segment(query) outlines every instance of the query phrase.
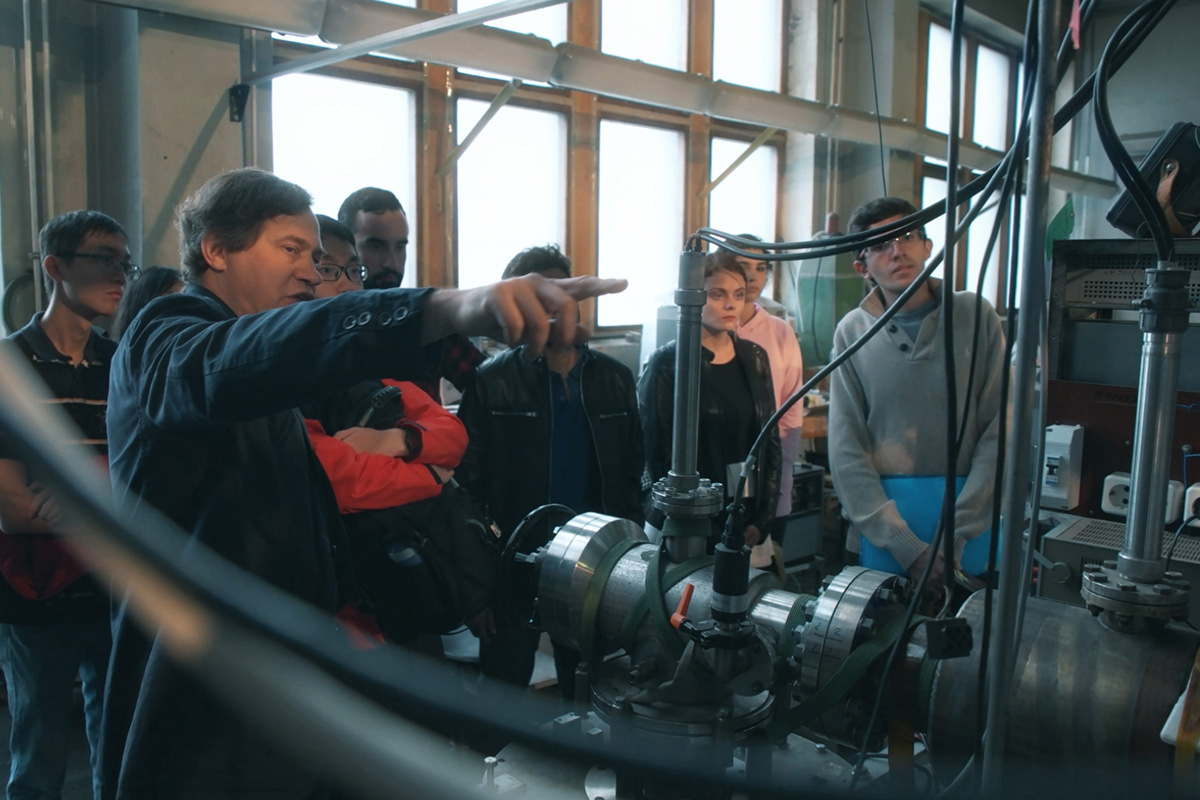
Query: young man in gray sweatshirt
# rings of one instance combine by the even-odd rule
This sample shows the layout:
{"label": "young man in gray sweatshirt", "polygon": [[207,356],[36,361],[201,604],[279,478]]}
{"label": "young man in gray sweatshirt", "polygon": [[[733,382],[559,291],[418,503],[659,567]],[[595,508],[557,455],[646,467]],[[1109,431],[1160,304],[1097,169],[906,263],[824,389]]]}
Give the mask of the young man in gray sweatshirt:
{"label": "young man in gray sweatshirt", "polygon": [[[930,279],[907,301],[890,323],[832,375],[829,435],[831,473],[846,518],[851,522],[846,549],[857,552],[862,537],[913,577],[919,577],[930,557],[935,559],[927,586],[939,586],[944,569],[942,552],[934,552],[928,543],[940,509],[941,481],[947,470],[946,414],[947,406],[940,280]],[[955,470],[961,488],[956,501],[954,526],[956,559],[962,559],[964,544],[989,530],[998,439],[1004,340],[998,316],[988,302],[969,292],[954,292],[953,316],[954,361],[957,380],[957,421],[967,415]],[[858,339],[921,273],[933,247],[921,227],[859,252],[854,266],[872,287],[864,301],[841,320],[834,336],[834,354],[841,352]],[[853,213],[848,226],[851,233],[879,227],[917,212],[910,202],[896,198],[881,198],[864,204]],[[920,524],[906,519],[900,508],[912,508],[912,485],[931,496],[915,504],[926,511]],[[976,313],[981,315],[977,345],[974,341]],[[973,380],[970,376],[972,359],[976,361]]]}

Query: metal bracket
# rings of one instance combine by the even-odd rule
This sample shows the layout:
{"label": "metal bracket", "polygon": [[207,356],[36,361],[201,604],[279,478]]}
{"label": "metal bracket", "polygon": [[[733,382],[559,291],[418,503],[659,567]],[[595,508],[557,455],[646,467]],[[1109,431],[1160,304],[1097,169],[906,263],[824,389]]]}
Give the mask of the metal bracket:
{"label": "metal bracket", "polygon": [[251,88],[249,84],[245,83],[240,83],[232,86],[229,90],[229,118],[231,122],[239,123],[243,121],[246,106]]}
{"label": "metal bracket", "polygon": [[439,167],[436,174],[438,178],[445,178],[461,157],[504,105],[508,102],[516,90],[521,84],[521,80],[514,78],[509,81],[497,94],[488,108],[472,129],[456,147],[451,152],[444,163]]}

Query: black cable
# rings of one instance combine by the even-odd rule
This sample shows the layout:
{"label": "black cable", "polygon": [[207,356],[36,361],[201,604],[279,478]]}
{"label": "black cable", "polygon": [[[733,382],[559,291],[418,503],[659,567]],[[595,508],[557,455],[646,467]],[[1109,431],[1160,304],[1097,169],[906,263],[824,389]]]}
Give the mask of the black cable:
{"label": "black cable", "polygon": [[870,0],[863,0],[864,12],[871,64],[871,73],[874,98],[874,107],[879,139],[879,149],[882,189],[882,196],[888,196],[886,172],[886,155],[882,127],[878,88],[877,74],[870,16]]}
{"label": "black cable", "polygon": [[[844,252],[852,252],[873,244],[879,244],[899,234],[930,222],[939,216],[943,206],[940,202],[893,223],[854,234],[841,235],[820,240],[774,243],[741,241],[735,236],[712,228],[701,228],[692,238],[707,241],[744,256],[755,256],[768,261],[781,261],[837,255]],[[1118,71],[1169,10],[1169,3],[1157,6],[1151,16],[1134,27],[1128,35],[1119,41],[1113,55],[1109,76]],[[1094,70],[1055,114],[1053,129],[1058,132],[1077,115],[1092,97],[1096,75]],[[998,168],[999,163],[959,188],[959,196],[965,200],[980,192]],[[1026,147],[1027,132],[1024,137],[1017,137],[1005,158],[1012,158],[1014,151]],[[811,253],[769,252],[789,250],[817,250]],[[762,251],[761,255],[741,249],[747,247]],[[1026,91],[1025,98],[1026,103],[1031,92]],[[1031,63],[1027,53],[1026,63]]]}
{"label": "black cable", "polygon": [[1174,0],[1151,0],[1140,6],[1120,23],[1103,50],[1096,72],[1093,95],[1093,112],[1100,141],[1118,176],[1148,224],[1160,261],[1173,261],[1174,243],[1164,213],[1152,190],[1120,141],[1108,110],[1108,82],[1117,42],[1123,39],[1137,26],[1162,7],[1170,7]]}
{"label": "black cable", "polygon": [[[1165,571],[1169,572],[1175,549],[1177,545],[1179,538],[1186,528],[1194,522],[1200,521],[1200,514],[1194,513],[1182,522],[1176,531],[1172,539],[1168,552],[1165,565]],[[1194,536],[1200,536],[1200,532],[1195,534],[1188,534]]]}
{"label": "black cable", "polygon": [[[963,0],[954,0],[951,14],[950,115],[947,142],[947,166],[945,226],[947,244],[944,249],[944,278],[942,288],[942,312],[941,317],[946,385],[946,465],[942,508],[943,526],[943,587],[948,599],[954,587],[955,512],[957,489],[957,465],[960,448],[956,436],[958,428],[957,376],[954,347],[954,291],[957,244],[951,245],[957,213],[957,177],[959,154],[959,133],[961,109],[961,76]],[[930,560],[936,560],[939,551],[935,548],[930,551]]]}

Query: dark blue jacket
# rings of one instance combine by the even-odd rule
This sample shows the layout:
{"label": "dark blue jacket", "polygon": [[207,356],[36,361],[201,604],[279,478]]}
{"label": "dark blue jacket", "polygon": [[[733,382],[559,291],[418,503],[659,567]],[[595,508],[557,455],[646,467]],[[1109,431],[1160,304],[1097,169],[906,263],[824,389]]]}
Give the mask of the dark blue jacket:
{"label": "dark blue jacket", "polygon": [[[330,612],[339,608],[350,585],[343,530],[332,490],[309,444],[297,405],[316,401],[366,378],[425,376],[437,366],[439,349],[420,345],[420,318],[426,291],[392,290],[357,292],[239,317],[207,289],[191,285],[184,293],[163,297],[149,304],[125,332],[112,367],[108,415],[109,453],[116,502],[135,517],[147,504],[161,510],[199,543],[279,588]],[[321,795],[312,766],[299,764],[283,754],[168,659],[156,642],[139,631],[122,603],[114,618],[114,649],[105,701],[101,778],[104,798],[308,798]]]}

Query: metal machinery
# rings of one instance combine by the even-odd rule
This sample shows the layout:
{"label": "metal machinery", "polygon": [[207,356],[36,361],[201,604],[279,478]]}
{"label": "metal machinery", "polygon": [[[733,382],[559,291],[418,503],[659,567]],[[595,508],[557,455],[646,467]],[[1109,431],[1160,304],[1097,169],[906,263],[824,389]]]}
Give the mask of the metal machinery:
{"label": "metal machinery", "polygon": [[[889,770],[911,780],[913,732],[925,734],[937,778],[943,786],[964,768],[978,739],[983,598],[979,592],[962,607],[957,624],[904,623],[909,581],[899,576],[852,566],[826,580],[818,596],[783,591],[775,574],[749,569],[747,551],[726,538],[705,558],[711,519],[722,505],[723,487],[698,478],[695,470],[700,308],[704,302],[700,253],[682,255],[674,449],[671,472],[653,487],[654,500],[667,516],[661,546],[631,522],[598,514],[581,514],[560,527],[550,542],[527,558],[538,570],[538,608],[554,642],[580,649],[583,659],[575,680],[576,709],[552,722],[557,734],[595,743],[632,729],[649,744],[687,744],[704,751],[712,776],[744,776],[752,787],[838,793]],[[1038,598],[1026,598],[1026,633],[1011,658],[1013,678],[1004,739],[1008,781],[1054,783],[1027,770],[1054,766],[1054,778],[1077,788],[1115,770],[1147,786],[1167,779],[1171,750],[1157,735],[1192,670],[1199,637],[1167,622],[1185,615],[1188,588],[1151,559],[1161,546],[1161,519],[1128,529],[1121,560],[1087,569],[1084,593],[1091,611]],[[639,798],[698,796],[646,775],[548,758],[515,744],[489,763],[487,784],[502,790],[585,787],[588,797]],[[1171,333],[1157,327],[1178,325],[1177,297],[1170,295],[1173,276],[1154,273],[1144,306],[1143,381],[1154,385],[1139,423],[1148,431],[1173,393]],[[859,777],[844,756],[868,740],[875,749],[889,743],[888,766],[874,760]],[[1137,474],[1159,459],[1157,436],[1142,436]],[[873,705],[884,681],[882,712],[868,734]],[[889,670],[884,657],[901,636],[900,656]],[[912,782],[892,785],[898,793]]]}

